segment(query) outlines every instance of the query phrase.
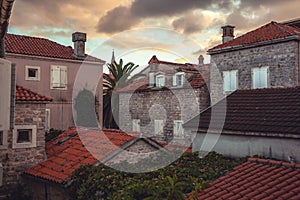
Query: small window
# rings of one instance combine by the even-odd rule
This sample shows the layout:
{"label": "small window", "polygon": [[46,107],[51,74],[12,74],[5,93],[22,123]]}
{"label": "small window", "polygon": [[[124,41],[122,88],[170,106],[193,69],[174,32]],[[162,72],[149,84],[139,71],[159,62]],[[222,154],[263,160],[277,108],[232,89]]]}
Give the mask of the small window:
{"label": "small window", "polygon": [[37,130],[36,125],[16,125],[14,130],[13,131],[13,148],[27,148],[36,147],[36,141],[37,137],[36,136]]}
{"label": "small window", "polygon": [[163,120],[155,120],[154,122],[155,128],[154,132],[155,130],[155,135],[160,136],[162,136],[164,131],[163,130],[164,124]]}
{"label": "small window", "polygon": [[67,89],[67,67],[65,66],[51,66],[51,89]]}
{"label": "small window", "polygon": [[160,88],[165,86],[165,79],[164,75],[157,75],[156,78],[156,87],[159,87]]}
{"label": "small window", "polygon": [[184,82],[184,72],[180,72],[176,73],[173,77],[173,86],[182,87]]}
{"label": "small window", "polygon": [[267,88],[268,86],[269,72],[269,68],[267,67],[261,67],[259,68],[253,68],[252,71],[252,88]]}
{"label": "small window", "polygon": [[182,137],[183,135],[183,129],[182,127],[183,121],[179,120],[174,120],[174,127],[173,131],[174,137]]}
{"label": "small window", "polygon": [[20,129],[16,132],[18,132],[17,135],[17,143],[28,143],[32,141],[32,130],[30,129]]}
{"label": "small window", "polygon": [[29,80],[38,81],[40,80],[40,67],[32,66],[26,66],[25,69],[26,70],[25,73],[25,80]]}
{"label": "small window", "polygon": [[237,78],[237,72],[239,71],[235,70],[230,70],[232,71],[223,71],[223,83],[224,91],[227,92],[232,92],[236,90],[237,88],[238,83]]}
{"label": "small window", "polygon": [[140,132],[140,119],[134,119],[132,120],[133,126],[133,131],[136,132]]}
{"label": "small window", "polygon": [[1,130],[0,131],[0,149],[6,149],[7,147],[7,131]]}

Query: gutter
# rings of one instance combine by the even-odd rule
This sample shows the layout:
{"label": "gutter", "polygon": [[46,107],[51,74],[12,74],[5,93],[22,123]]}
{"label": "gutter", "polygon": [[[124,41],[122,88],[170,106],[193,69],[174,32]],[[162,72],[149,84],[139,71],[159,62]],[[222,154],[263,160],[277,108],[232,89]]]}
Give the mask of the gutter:
{"label": "gutter", "polygon": [[250,44],[246,44],[235,46],[233,46],[221,48],[214,50],[209,50],[206,52],[210,55],[212,55],[220,53],[242,49],[251,48],[265,45],[277,43],[289,41],[294,40],[300,40],[299,36],[293,35],[294,36],[290,36],[282,38],[265,41]]}
{"label": "gutter", "polygon": [[28,58],[33,58],[43,60],[50,60],[66,62],[66,61],[69,62],[85,64],[93,64],[97,65],[98,64],[103,65],[107,62],[103,61],[98,62],[96,61],[92,61],[80,60],[64,59],[51,57],[47,57],[31,55],[18,54],[12,53],[6,53],[7,56],[23,57]]}
{"label": "gutter", "polygon": [[[265,137],[282,138],[287,138],[296,139],[300,139],[300,135],[294,134],[279,133],[275,133],[257,132],[250,132],[236,131],[226,130],[222,130],[222,135],[232,135],[249,136],[256,136]],[[197,130],[197,133],[201,133],[205,134],[207,133],[207,129],[206,129],[201,128]],[[218,133],[218,131],[212,130],[210,130],[210,133]]]}

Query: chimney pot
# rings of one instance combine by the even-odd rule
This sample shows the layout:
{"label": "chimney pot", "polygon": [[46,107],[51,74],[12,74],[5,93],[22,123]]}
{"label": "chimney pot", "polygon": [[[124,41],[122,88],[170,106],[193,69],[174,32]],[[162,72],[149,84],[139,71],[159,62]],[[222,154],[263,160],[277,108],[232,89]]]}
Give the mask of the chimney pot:
{"label": "chimney pot", "polygon": [[76,32],[72,34],[72,41],[74,44],[74,56],[80,58],[84,58],[85,56],[85,47],[86,37],[86,33],[78,32]]}
{"label": "chimney pot", "polygon": [[225,43],[234,39],[234,29],[235,27],[230,25],[226,25],[226,26],[221,27],[223,30],[222,43]]}

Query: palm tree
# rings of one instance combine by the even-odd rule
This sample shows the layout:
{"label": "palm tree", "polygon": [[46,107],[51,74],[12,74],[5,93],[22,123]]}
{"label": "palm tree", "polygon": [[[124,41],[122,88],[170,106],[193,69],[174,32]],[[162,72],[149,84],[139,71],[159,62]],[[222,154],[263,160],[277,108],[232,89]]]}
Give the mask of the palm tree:
{"label": "palm tree", "polygon": [[128,79],[130,75],[138,66],[131,62],[128,63],[123,66],[123,61],[121,58],[118,64],[115,60],[111,64],[107,64],[110,74],[108,75],[104,75],[103,80],[103,126],[107,128],[118,128],[117,121],[118,123],[118,116],[113,116],[113,112],[114,113],[118,114],[119,106],[118,99],[118,95],[113,92],[117,88],[121,88],[125,86],[128,82]]}

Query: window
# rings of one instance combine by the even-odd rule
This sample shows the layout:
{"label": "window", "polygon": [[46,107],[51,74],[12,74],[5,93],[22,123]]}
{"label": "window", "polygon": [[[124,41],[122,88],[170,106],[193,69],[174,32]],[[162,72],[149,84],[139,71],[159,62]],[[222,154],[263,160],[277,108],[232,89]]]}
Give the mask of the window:
{"label": "window", "polygon": [[173,77],[173,86],[175,86],[179,87],[183,86],[184,80],[184,72],[180,72],[176,73]]}
{"label": "window", "polygon": [[17,136],[17,143],[28,143],[32,141],[32,130],[30,129],[20,129],[16,131],[18,132]]}
{"label": "window", "polygon": [[155,129],[155,135],[160,136],[162,136],[164,131],[163,130],[164,124],[163,120],[156,120],[154,121]]}
{"label": "window", "polygon": [[156,87],[162,88],[160,87],[163,87],[165,84],[165,79],[164,75],[157,75],[156,78]]}
{"label": "window", "polygon": [[34,66],[25,66],[25,80],[29,80],[38,81],[40,80],[40,67]]}
{"label": "window", "polygon": [[51,66],[51,89],[67,89],[67,67],[65,66]]}
{"label": "window", "polygon": [[0,131],[0,149],[6,149],[7,147],[7,131],[1,130]]}
{"label": "window", "polygon": [[232,71],[223,71],[223,83],[224,91],[227,92],[232,92],[236,90],[237,88],[238,83],[237,78],[237,72],[239,71],[235,70],[230,70]]}
{"label": "window", "polygon": [[151,72],[149,74],[149,84],[150,86],[154,86],[154,74],[155,73]]}
{"label": "window", "polygon": [[17,125],[19,126],[15,126],[15,128],[13,131],[13,148],[25,148],[36,147],[36,134],[37,130],[36,129],[36,125]]}
{"label": "window", "polygon": [[48,108],[46,109],[45,110],[45,130],[49,130],[50,128],[50,109]]}
{"label": "window", "polygon": [[267,88],[268,86],[269,72],[269,68],[267,67],[261,67],[259,68],[253,68],[252,71],[252,88]]}
{"label": "window", "polygon": [[174,124],[173,133],[174,137],[182,137],[183,135],[183,129],[182,127],[183,121],[179,120],[174,120]]}
{"label": "window", "polygon": [[133,122],[133,131],[136,132],[140,132],[140,119],[133,119],[132,124]]}

